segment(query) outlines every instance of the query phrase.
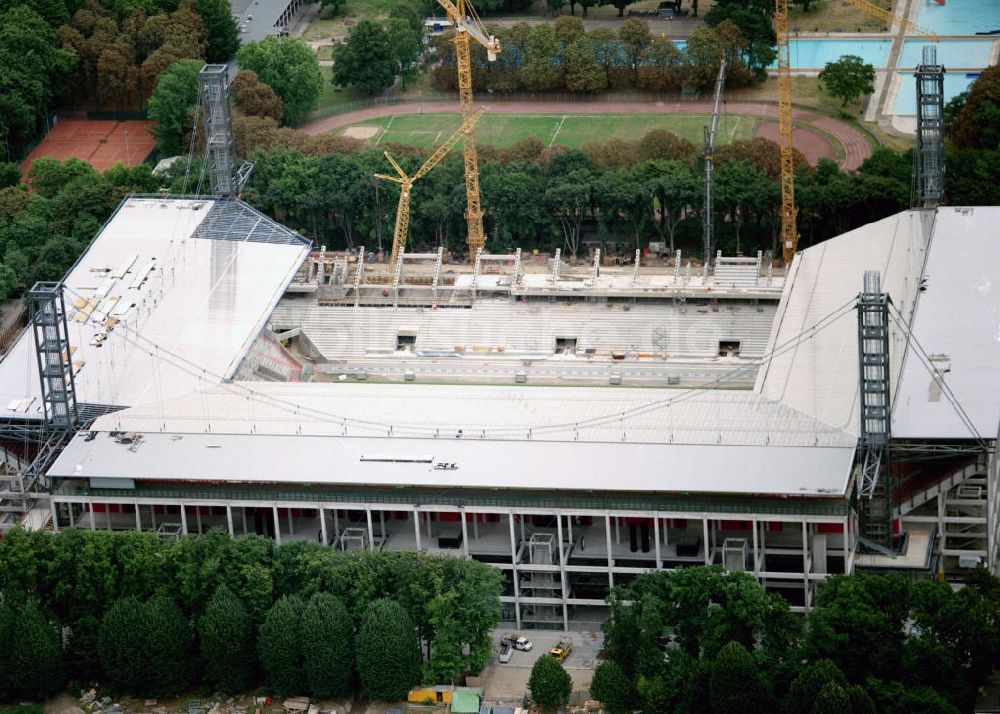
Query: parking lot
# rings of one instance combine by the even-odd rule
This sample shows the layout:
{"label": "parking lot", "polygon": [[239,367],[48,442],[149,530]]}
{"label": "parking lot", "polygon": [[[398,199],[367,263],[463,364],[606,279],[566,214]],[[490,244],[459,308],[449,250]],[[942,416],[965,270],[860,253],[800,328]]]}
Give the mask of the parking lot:
{"label": "parking lot", "polygon": [[528,652],[515,650],[509,663],[499,664],[500,639],[505,633],[514,631],[505,629],[494,632],[494,655],[482,674],[482,683],[487,701],[520,702],[525,692],[532,667],[539,656],[548,656],[548,651],[557,644],[563,636],[573,639],[573,649],[563,664],[573,681],[574,692],[588,690],[597,662],[597,655],[603,644],[603,633],[599,631],[579,631],[566,633],[540,630],[523,630],[518,633],[532,640],[533,648]]}

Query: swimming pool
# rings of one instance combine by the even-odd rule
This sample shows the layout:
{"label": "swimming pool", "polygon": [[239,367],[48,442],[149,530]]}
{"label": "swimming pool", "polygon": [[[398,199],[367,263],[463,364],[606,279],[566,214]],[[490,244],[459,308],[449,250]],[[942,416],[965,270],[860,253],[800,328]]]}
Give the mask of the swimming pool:
{"label": "swimming pool", "polygon": [[[994,39],[974,40],[943,40],[937,43],[937,61],[947,68],[955,67],[968,68],[984,68],[988,66]],[[914,68],[922,62],[922,48],[932,43],[924,41],[909,40],[904,42],[897,66],[901,68]]]}
{"label": "swimming pool", "polygon": [[[790,40],[790,64],[793,69],[822,69],[829,62],[838,60],[843,55],[858,55],[867,63],[871,64],[877,68],[884,67],[887,61],[891,42],[887,40]],[[771,67],[778,66],[776,61]]]}
{"label": "swimming pool", "polygon": [[[893,114],[907,116],[916,116],[916,81],[913,74],[901,73],[899,90],[893,108]],[[945,103],[964,91],[975,81],[976,77],[968,77],[964,73],[945,74],[944,85]]]}
{"label": "swimming pool", "polygon": [[995,0],[946,0],[945,5],[939,5],[933,0],[916,0],[918,7],[917,24],[941,35],[972,35],[979,31],[1000,30],[1000,3]]}

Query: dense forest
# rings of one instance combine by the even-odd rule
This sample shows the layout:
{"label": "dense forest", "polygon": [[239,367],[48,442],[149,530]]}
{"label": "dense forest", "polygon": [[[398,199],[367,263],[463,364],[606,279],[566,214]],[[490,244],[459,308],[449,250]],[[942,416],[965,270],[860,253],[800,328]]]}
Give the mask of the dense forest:
{"label": "dense forest", "polygon": [[3,156],[8,162],[21,159],[26,149],[51,122],[51,117],[59,108],[121,111],[141,109],[155,87],[160,73],[170,64],[186,58],[225,62],[238,47],[238,31],[227,0],[34,0],[22,2],[0,1],[0,135],[4,136]]}
{"label": "dense forest", "polygon": [[491,631],[499,621],[501,574],[491,566],[463,559],[402,552],[344,552],[314,543],[296,542],[278,546],[270,539],[254,536],[236,539],[220,532],[166,542],[153,533],[69,530],[57,534],[13,530],[0,541],[0,644],[5,654],[5,667],[0,670],[0,702],[42,698],[63,688],[67,682],[101,682],[117,693],[161,697],[175,696],[196,686],[237,695],[265,684],[269,692],[286,695],[307,693],[318,698],[351,696],[355,691],[376,699],[399,698],[420,681],[449,682],[480,671],[492,653]]}
{"label": "dense forest", "polygon": [[912,582],[901,576],[837,576],[820,586],[817,602],[804,619],[792,616],[781,596],[766,593],[750,575],[710,566],[641,575],[629,586],[616,589],[610,598],[612,617],[604,624],[606,661],[597,668],[590,691],[614,714],[634,711],[715,714],[749,714],[780,711],[790,714],[954,714],[973,711],[978,689],[1000,663],[1000,581],[981,568],[971,573],[965,587],[956,591],[950,584],[931,580]]}

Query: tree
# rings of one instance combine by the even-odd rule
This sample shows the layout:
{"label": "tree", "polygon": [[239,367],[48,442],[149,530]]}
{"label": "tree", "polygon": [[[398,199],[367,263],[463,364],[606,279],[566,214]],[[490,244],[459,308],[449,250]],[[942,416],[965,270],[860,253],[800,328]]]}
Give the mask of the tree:
{"label": "tree", "polygon": [[114,603],[101,620],[98,647],[101,663],[107,680],[115,690],[133,694],[157,697],[174,697],[189,685],[191,677],[191,649],[192,641],[189,623],[171,599],[158,595],[144,603],[133,597],[127,597]]}
{"label": "tree", "polygon": [[269,85],[282,100],[284,105],[283,123],[293,125],[301,121],[316,105],[323,87],[323,81],[315,54],[305,42],[298,38],[269,36],[262,41],[249,43],[238,50],[237,60],[241,68],[254,71],[262,82]]}
{"label": "tree", "polygon": [[301,639],[301,626],[304,603],[298,596],[285,596],[278,600],[270,609],[259,630],[258,641],[258,650],[261,664],[272,687],[281,695],[287,695],[303,691],[305,684]]}
{"label": "tree", "polygon": [[723,58],[723,50],[717,33],[710,27],[700,27],[689,36],[686,47],[686,59],[684,85],[695,90],[712,86],[716,79],[720,63]]}
{"label": "tree", "polygon": [[613,31],[609,28],[599,27],[589,32],[587,36],[591,40],[595,60],[605,73],[605,85],[610,87],[612,83],[612,70],[615,66],[620,52],[619,42]]}
{"label": "tree", "polygon": [[522,70],[522,79],[526,87],[532,91],[544,91],[556,88],[561,80],[562,70],[557,63],[560,48],[558,39],[552,27],[546,24],[533,25],[528,35],[527,48],[527,57]]}
{"label": "tree", "polygon": [[363,690],[373,700],[394,700],[404,697],[409,689],[420,681],[421,657],[416,628],[411,617],[397,601],[383,598],[371,603],[365,611],[358,634],[356,647],[357,667]]}
{"label": "tree", "polygon": [[336,46],[334,50],[333,83],[339,86],[354,86],[369,94],[375,94],[384,90],[393,84],[398,68],[398,63],[390,46],[390,38],[383,25],[371,20],[363,20],[350,30],[347,41]]}
{"label": "tree", "polygon": [[0,189],[17,186],[19,184],[21,175],[19,166],[13,162],[0,162]]}
{"label": "tree", "polygon": [[395,64],[395,73],[399,75],[402,89],[406,90],[406,81],[417,73],[417,65],[421,51],[422,30],[416,30],[405,20],[401,18],[395,18],[389,20],[386,26],[386,34],[389,39],[390,55]]}
{"label": "tree", "polygon": [[542,655],[534,664],[528,682],[532,699],[541,709],[551,711],[566,705],[572,692],[572,680],[561,663],[551,656]]}
{"label": "tree", "polygon": [[763,712],[767,710],[768,698],[765,684],[757,670],[757,666],[752,656],[743,645],[737,642],[730,642],[721,649],[712,664],[709,685],[709,695],[713,712],[717,714],[733,714]]}
{"label": "tree", "polygon": [[840,688],[846,688],[848,684],[845,676],[835,663],[828,659],[822,659],[807,664],[792,682],[785,698],[784,709],[789,714],[797,714],[801,712],[811,712],[823,688],[831,684],[835,685]]}
{"label": "tree", "polygon": [[623,22],[617,34],[624,48],[629,65],[632,70],[632,80],[635,85],[638,81],[638,72],[641,59],[651,43],[651,34],[648,23],[644,20],[637,18],[629,18]]}
{"label": "tree", "polygon": [[578,39],[585,36],[585,28],[582,20],[573,16],[560,16],[555,21],[553,27],[555,34],[558,39],[564,46],[568,46]]}
{"label": "tree", "polygon": [[315,593],[303,610],[301,624],[301,641],[308,691],[312,697],[320,699],[347,697],[351,694],[354,668],[354,637],[353,626],[349,613],[341,600],[328,593]]}
{"label": "tree", "polygon": [[281,122],[283,111],[283,104],[271,87],[260,81],[256,73],[248,70],[241,70],[233,79],[229,87],[237,107],[247,115],[258,117],[270,117],[277,122]]}
{"label": "tree", "polygon": [[813,714],[841,714],[851,711],[851,700],[849,695],[845,688],[834,682],[827,682],[819,692],[812,707],[809,711]]}
{"label": "tree", "polygon": [[[7,594],[3,593],[3,597],[0,601],[0,645],[4,652],[10,652],[14,646],[14,631],[16,620],[14,612],[7,603]],[[14,698],[13,690],[16,685],[15,671],[9,667],[2,667],[0,671],[0,701],[7,702]]]}
{"label": "tree", "polygon": [[565,74],[565,84],[567,89],[573,92],[592,93],[603,91],[607,86],[607,79],[606,75],[597,64],[591,40],[584,35],[575,40],[565,48],[562,54]]}
{"label": "tree", "polygon": [[608,660],[601,663],[595,670],[590,687],[592,696],[602,702],[611,714],[623,714],[630,711],[633,697],[631,684],[623,669],[614,661]]}
{"label": "tree", "polygon": [[198,623],[201,657],[204,664],[204,683],[214,691],[233,693],[245,691],[253,682],[256,663],[253,634],[253,623],[244,605],[226,585],[222,583],[209,601]]}
{"label": "tree", "polygon": [[837,98],[841,99],[843,107],[863,95],[874,91],[875,72],[872,64],[866,64],[861,57],[854,55],[845,55],[833,62],[828,62],[819,75],[820,82],[828,93]]}
{"label": "tree", "polygon": [[0,13],[0,135],[7,159],[19,158],[22,147],[34,137],[55,97],[54,88],[70,75],[75,62],[75,56],[59,47],[59,42],[54,31],[44,18],[25,4],[18,4]]}
{"label": "tree", "polygon": [[194,8],[202,19],[207,35],[206,60],[211,63],[225,63],[229,61],[239,48],[239,30],[233,16],[228,0],[195,0]]}
{"label": "tree", "polygon": [[984,70],[964,96],[964,100],[957,101],[953,107],[950,102],[945,116],[951,115],[949,137],[957,149],[981,149],[995,151],[1000,148],[1000,66],[994,65]]}
{"label": "tree", "polygon": [[198,99],[198,73],[204,65],[203,61],[191,59],[173,63],[160,74],[156,87],[148,103],[148,116],[157,122],[154,132],[157,139],[157,147],[162,156],[172,156],[185,153],[184,138],[187,120]]}
{"label": "tree", "polygon": [[7,654],[4,667],[14,674],[11,678],[10,697],[18,699],[41,700],[61,688],[63,681],[61,647],[55,627],[48,622],[40,610],[31,602],[20,608],[14,616],[13,625],[10,629],[12,636],[4,650]]}

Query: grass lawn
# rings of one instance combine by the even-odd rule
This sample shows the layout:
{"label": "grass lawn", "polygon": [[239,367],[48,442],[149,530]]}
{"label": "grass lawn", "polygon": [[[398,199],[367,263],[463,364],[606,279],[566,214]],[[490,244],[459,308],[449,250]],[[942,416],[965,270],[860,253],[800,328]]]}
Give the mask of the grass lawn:
{"label": "grass lawn", "polygon": [[349,28],[362,19],[383,19],[387,17],[391,9],[398,4],[399,0],[346,0],[342,10],[335,16],[327,17],[325,12],[321,12],[310,24],[303,34],[303,39],[310,40],[328,40],[332,38],[340,39],[348,35]]}
{"label": "grass lawn", "polygon": [[[840,114],[842,103],[822,90],[818,77],[792,77],[792,95],[794,104],[805,107],[814,107],[826,113]],[[741,101],[777,102],[777,79],[770,78],[764,82],[745,89],[746,95],[741,96]],[[862,100],[857,100],[843,109],[857,116],[862,108]]]}
{"label": "grass lawn", "polygon": [[[476,131],[479,142],[504,148],[533,135],[547,145],[560,145],[577,148],[587,141],[605,141],[609,139],[636,140],[652,129],[667,129],[699,146],[703,139],[703,127],[709,118],[705,115],[638,114],[608,115],[502,114],[487,114],[480,122]],[[353,126],[378,127],[379,131],[368,140],[373,144],[395,142],[427,147],[445,140],[459,125],[459,114],[434,113],[395,115],[367,120]],[[754,117],[725,114],[720,123],[720,144],[754,136],[758,120]]]}
{"label": "grass lawn", "polygon": [[[844,0],[814,0],[808,12],[804,12],[799,5],[789,5],[789,23],[793,32],[832,31],[856,32],[861,31],[869,32],[886,30],[886,23],[850,5]],[[870,0],[875,4],[885,9],[891,9],[891,0]]]}
{"label": "grass lawn", "polygon": [[353,87],[342,88],[338,88],[333,85],[330,80],[331,76],[331,71],[329,67],[320,67],[324,80],[322,92],[318,101],[317,109],[320,110],[333,105],[338,105],[365,98],[367,95]]}

